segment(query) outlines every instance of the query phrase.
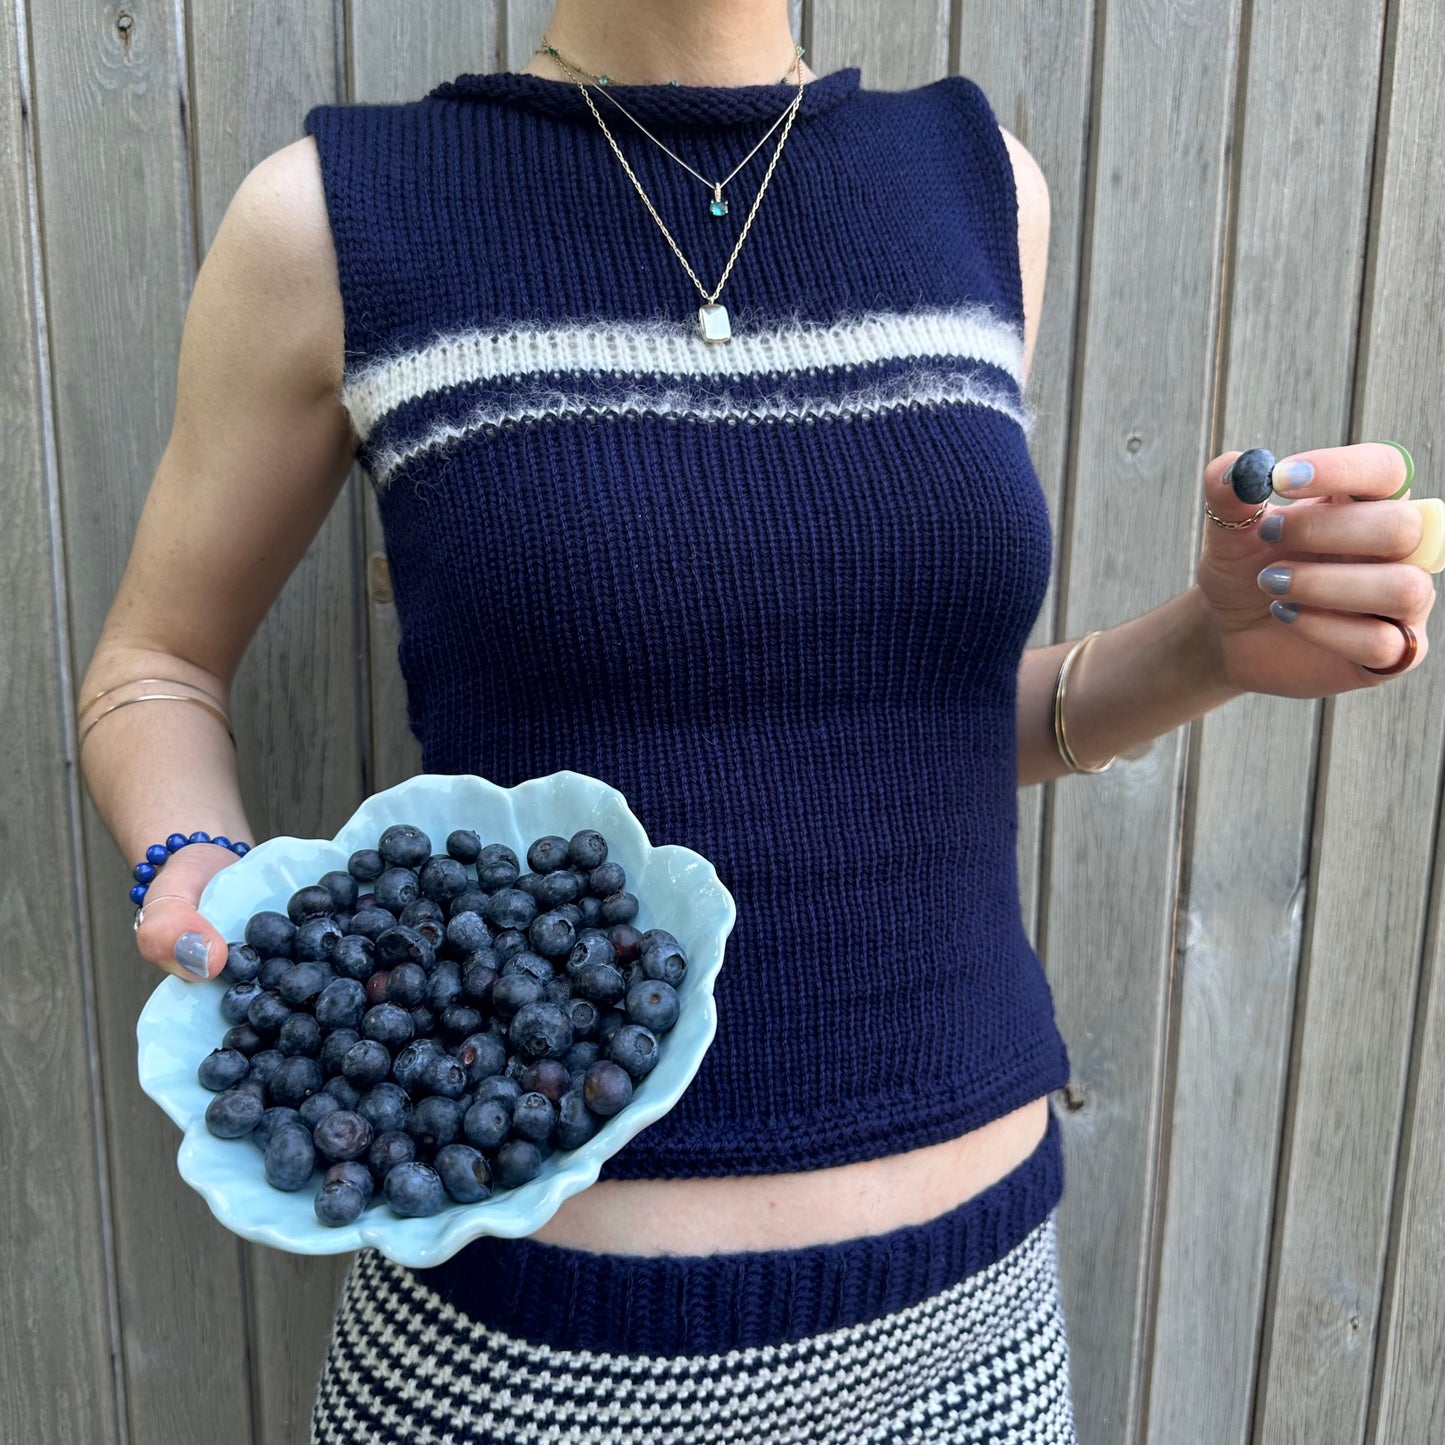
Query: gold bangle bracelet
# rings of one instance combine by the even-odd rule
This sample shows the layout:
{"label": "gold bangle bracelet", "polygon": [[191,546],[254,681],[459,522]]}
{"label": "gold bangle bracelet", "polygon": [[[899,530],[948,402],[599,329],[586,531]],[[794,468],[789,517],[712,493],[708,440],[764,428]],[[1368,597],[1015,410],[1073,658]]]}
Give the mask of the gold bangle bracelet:
{"label": "gold bangle bracelet", "polygon": [[1064,702],[1067,677],[1075,659],[1092,639],[1100,634],[1096,629],[1084,635],[1067,653],[1059,670],[1054,693],[1053,712],[1053,723],[1056,746],[1061,758],[1072,772],[1094,774],[1106,771],[1116,762],[1117,755],[1098,765],[1086,766],[1079,762],[1067,740],[1064,716]]}
{"label": "gold bangle bracelet", "polygon": [[82,746],[87,736],[100,720],[123,707],[136,703],[157,700],[175,700],[189,703],[202,707],[223,723],[234,747],[236,741],[228,718],[225,713],[211,703],[199,698],[170,694],[148,694],[137,697],[126,699],[113,704],[90,720],[79,736],[77,744],[77,753]]}
{"label": "gold bangle bracelet", "polygon": [[177,685],[193,689],[208,698],[218,706],[223,706],[221,700],[197,684],[181,679],[162,677],[142,677],[125,680],[100,691],[78,708],[76,716],[78,722],[96,702],[125,686],[155,683]]}

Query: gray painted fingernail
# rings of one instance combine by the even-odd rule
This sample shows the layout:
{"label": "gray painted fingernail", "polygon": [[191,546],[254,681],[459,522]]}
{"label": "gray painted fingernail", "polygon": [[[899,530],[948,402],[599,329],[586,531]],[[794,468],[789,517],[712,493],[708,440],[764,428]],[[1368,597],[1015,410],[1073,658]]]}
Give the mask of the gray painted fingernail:
{"label": "gray painted fingernail", "polygon": [[1262,569],[1257,578],[1259,585],[1265,590],[1277,595],[1282,595],[1287,592],[1291,581],[1291,568],[1285,565],[1273,564]]}
{"label": "gray painted fingernail", "polygon": [[181,966],[198,978],[208,978],[208,945],[204,935],[198,932],[186,932],[179,937],[174,948],[174,956]]}
{"label": "gray painted fingernail", "polygon": [[1300,609],[1298,604],[1283,602],[1277,600],[1270,603],[1270,610],[1277,619],[1286,623],[1292,623],[1296,618]]}
{"label": "gray painted fingernail", "polygon": [[1280,540],[1283,527],[1283,516],[1279,511],[1273,511],[1261,522],[1258,535],[1263,540],[1272,542]]}

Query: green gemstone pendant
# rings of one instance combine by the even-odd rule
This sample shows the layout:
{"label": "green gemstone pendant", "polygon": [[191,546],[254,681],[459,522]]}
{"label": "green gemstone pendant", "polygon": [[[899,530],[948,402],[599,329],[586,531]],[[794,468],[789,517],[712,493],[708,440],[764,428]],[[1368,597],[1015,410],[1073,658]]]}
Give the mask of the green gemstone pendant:
{"label": "green gemstone pendant", "polygon": [[728,202],[722,195],[721,183],[715,183],[713,196],[709,203],[709,210],[714,217],[724,217],[728,212]]}

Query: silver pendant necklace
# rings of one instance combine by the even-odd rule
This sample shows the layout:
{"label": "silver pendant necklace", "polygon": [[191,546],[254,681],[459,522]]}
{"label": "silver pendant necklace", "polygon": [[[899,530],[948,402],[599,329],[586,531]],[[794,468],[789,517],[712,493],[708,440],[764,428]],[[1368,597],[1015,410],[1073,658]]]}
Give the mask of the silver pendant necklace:
{"label": "silver pendant necklace", "polygon": [[[741,232],[717,286],[710,293],[696,275],[631,168],[593,102],[583,81],[578,79],[581,94],[611,147],[665,238],[704,299],[698,313],[700,334],[705,342],[712,344],[726,343],[732,339],[731,322],[726,308],[717,300],[737,260],[777,164],[803,97],[804,82],[797,61],[803,50],[796,46],[794,69],[798,71],[798,90],[780,121],[786,123]],[[575,77],[577,72],[548,44],[541,45],[560,65]],[[721,200],[720,188],[714,191],[715,200]]]}

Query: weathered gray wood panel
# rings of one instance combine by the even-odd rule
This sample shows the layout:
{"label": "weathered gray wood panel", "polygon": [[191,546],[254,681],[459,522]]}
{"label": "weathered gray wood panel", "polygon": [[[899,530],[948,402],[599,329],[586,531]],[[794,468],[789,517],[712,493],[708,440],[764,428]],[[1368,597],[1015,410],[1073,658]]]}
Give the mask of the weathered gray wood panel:
{"label": "weathered gray wood panel", "polygon": [[[1146,1438],[1158,1445],[1189,1439],[1245,1443],[1250,1437],[1257,1350],[1266,1302],[1272,1200],[1286,1090],[1308,860],[1319,703],[1255,696],[1239,700],[1200,721],[1187,846],[1188,887],[1179,912],[1173,1088],[1158,1205],[1162,1217]],[[1236,178],[1228,241],[1231,298],[1220,386],[1222,429],[1210,452],[1267,444],[1276,454],[1347,441],[1354,338],[1349,320],[1358,314],[1379,64],[1378,30],[1357,0],[1255,9],[1231,161]],[[1303,53],[1317,58],[1308,69],[1293,63]],[[1356,43],[1333,43],[1348,29]]]}
{"label": "weathered gray wood panel", "polygon": [[[1166,6],[1128,0],[1109,6],[1097,49],[1087,220],[1086,296],[1076,340],[1079,370],[1073,442],[1060,543],[1066,550],[1060,636],[1116,625],[1163,602],[1192,583],[1200,515],[1200,476],[1207,461],[1225,153],[1238,15],[1232,0]],[[1104,1442],[1134,1438],[1147,1368],[1140,1298],[1145,1297],[1169,997],[1172,916],[1177,880],[1184,731],[1179,729],[1101,776],[1061,779],[1053,788],[1042,941],[1073,1067],[1076,1109],[1065,1116],[1066,1196],[1059,1215],[1064,1297],[1075,1357],[1075,1395],[1082,1439]]]}
{"label": "weathered gray wood panel", "polygon": [[[359,491],[353,486],[345,492],[263,623],[237,674],[233,711],[247,813],[260,837],[273,835],[330,836],[366,793],[362,746],[368,693],[362,633]],[[238,186],[252,165],[301,136],[301,116],[316,101],[340,98],[342,44],[332,0],[296,0],[284,6],[191,0],[188,16],[191,36],[196,210],[200,252],[204,254]],[[350,1256],[309,1258],[246,1243],[248,1322],[255,1445],[286,1445],[307,1438],[310,1408],[331,1328],[335,1298]],[[298,745],[298,733],[325,737],[325,747]]]}
{"label": "weathered gray wood panel", "polygon": [[49,368],[43,368],[38,321],[41,262],[34,243],[33,135],[27,48],[9,12],[0,32],[0,325],[0,467],[7,509],[0,535],[0,587],[13,623],[0,631],[0,736],[5,739],[5,767],[0,772],[0,844],[5,860],[0,902],[9,967],[0,998],[0,1095],[5,1101],[5,1166],[0,1175],[0,1389],[0,1440],[39,1445],[109,1445],[124,1440],[117,1375],[119,1341],[99,1103],[99,1079],[91,1046],[95,1025],[88,941],[79,904],[87,889],[78,848],[79,813],[68,673],[56,668],[66,646],[57,572],[59,515],[53,457],[47,445]]}
{"label": "weathered gray wood panel", "polygon": [[[111,6],[31,6],[42,231],[73,673],[77,677],[92,651],[121,575],[142,502],[170,430],[181,325],[194,267],[184,67],[174,4],[136,0],[122,12]],[[134,1021],[159,977],[134,951],[125,861],[87,801],[82,906],[89,911],[110,1173],[129,1433],[132,1441],[248,1440],[251,1426],[250,1384],[241,1370],[196,1370],[196,1362],[245,1359],[246,1337],[241,1249],[175,1169],[179,1132],[138,1086]],[[90,1307],[82,1298],[64,1302],[71,1312]]]}
{"label": "weathered gray wood panel", "polygon": [[868,0],[812,0],[807,28],[808,62],[816,73],[826,73],[851,64],[862,68],[861,84],[872,89],[899,89],[924,83],[947,73],[949,52],[949,0],[893,0],[885,7]]}

